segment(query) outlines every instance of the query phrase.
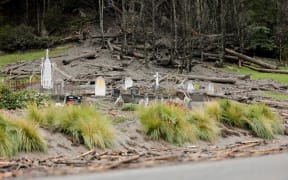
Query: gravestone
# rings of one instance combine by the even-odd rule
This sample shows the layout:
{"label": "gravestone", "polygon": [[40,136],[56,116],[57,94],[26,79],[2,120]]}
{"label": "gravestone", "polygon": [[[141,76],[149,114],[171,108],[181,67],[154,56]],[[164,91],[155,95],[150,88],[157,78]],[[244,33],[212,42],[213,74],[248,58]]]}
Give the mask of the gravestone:
{"label": "gravestone", "polygon": [[126,77],[125,80],[125,90],[126,90],[131,87],[133,86],[133,81],[131,77]]}
{"label": "gravestone", "polygon": [[194,89],[195,90],[194,86],[193,81],[188,81],[187,84],[187,92],[189,93],[193,93]]}
{"label": "gravestone", "polygon": [[44,61],[42,57],[41,70],[41,87],[44,89],[51,89],[53,88],[52,73],[52,65],[51,63],[48,55],[49,51],[50,50],[46,49],[46,57]]}
{"label": "gravestone", "polygon": [[95,84],[95,96],[105,96],[106,94],[106,86],[104,78],[100,76],[100,77],[97,78]]}
{"label": "gravestone", "polygon": [[214,84],[213,83],[209,83],[208,86],[207,93],[210,94],[214,94],[214,90],[215,92],[214,88]]}

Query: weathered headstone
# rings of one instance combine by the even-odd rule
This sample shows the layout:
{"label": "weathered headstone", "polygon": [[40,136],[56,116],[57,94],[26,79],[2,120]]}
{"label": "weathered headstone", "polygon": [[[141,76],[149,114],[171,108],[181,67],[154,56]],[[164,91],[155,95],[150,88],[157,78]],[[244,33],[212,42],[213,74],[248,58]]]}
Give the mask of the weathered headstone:
{"label": "weathered headstone", "polygon": [[100,77],[97,78],[95,84],[95,96],[105,96],[106,94],[106,86],[104,78],[100,76]]}
{"label": "weathered headstone", "polygon": [[214,84],[213,83],[209,83],[208,86],[207,93],[210,94],[214,94]]}
{"label": "weathered headstone", "polygon": [[125,90],[126,90],[131,87],[133,86],[133,81],[131,77],[126,77],[125,80]]}
{"label": "weathered headstone", "polygon": [[43,58],[42,57],[41,70],[41,85],[43,89],[51,89],[53,88],[52,73],[52,65],[49,59],[48,53],[49,51],[50,50],[46,49],[46,57],[44,61],[43,62]]}
{"label": "weathered headstone", "polygon": [[193,93],[194,89],[195,90],[194,86],[193,81],[188,81],[187,84],[187,92],[189,93]]}
{"label": "weathered headstone", "polygon": [[116,88],[114,88],[113,90],[112,88],[111,96],[115,98],[119,97],[120,95],[120,90]]}

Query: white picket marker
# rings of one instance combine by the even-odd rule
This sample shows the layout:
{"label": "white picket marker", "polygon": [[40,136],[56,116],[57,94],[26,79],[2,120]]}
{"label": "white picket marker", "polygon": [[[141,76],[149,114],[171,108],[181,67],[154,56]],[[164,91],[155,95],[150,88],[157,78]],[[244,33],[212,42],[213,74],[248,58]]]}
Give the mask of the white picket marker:
{"label": "white picket marker", "polygon": [[126,77],[125,79],[125,83],[124,87],[125,85],[125,90],[126,90],[131,87],[133,86],[133,81],[131,77]]}
{"label": "white picket marker", "polygon": [[100,77],[97,78],[95,84],[95,96],[105,96],[106,94],[106,86],[104,78],[100,76]]}
{"label": "white picket marker", "polygon": [[46,56],[45,60],[41,59],[42,63],[41,64],[41,85],[43,89],[51,89],[53,88],[52,73],[52,65],[49,59],[49,54],[48,56],[49,51],[50,50],[46,49]]}

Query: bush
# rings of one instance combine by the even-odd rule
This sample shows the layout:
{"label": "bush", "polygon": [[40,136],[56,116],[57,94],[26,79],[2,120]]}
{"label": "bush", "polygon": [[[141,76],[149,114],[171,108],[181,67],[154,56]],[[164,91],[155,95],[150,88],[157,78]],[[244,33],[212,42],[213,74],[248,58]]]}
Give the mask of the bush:
{"label": "bush", "polygon": [[28,104],[34,103],[39,106],[43,105],[48,102],[49,99],[47,95],[39,93],[39,92],[31,90],[25,90],[13,92],[10,88],[3,84],[0,84],[0,109],[15,109],[19,108],[19,109],[27,107]]}
{"label": "bush", "polygon": [[9,120],[4,118],[0,116],[0,157],[10,157],[14,155],[18,152],[45,152],[47,148],[47,147],[44,141],[40,135],[38,131],[38,129],[37,125],[26,120]]}
{"label": "bush", "polygon": [[180,145],[186,142],[190,142],[196,140],[197,134],[196,130],[192,127],[186,119],[185,112],[180,108],[173,105],[162,104],[158,103],[160,104],[153,105],[146,108],[139,108],[138,113],[139,118],[143,126],[144,131],[150,138],[154,140],[158,140],[162,139],[170,143],[176,144]]}
{"label": "bush", "polygon": [[78,106],[66,106],[63,108],[57,109],[52,106],[47,107],[43,109],[40,109],[35,106],[29,106],[28,111],[28,118],[36,121],[43,125],[50,127],[51,130],[55,130],[66,134],[73,137],[74,141],[76,142],[85,144],[90,150],[95,147],[106,148],[111,147],[114,141],[115,137],[115,132],[113,128],[110,120],[97,111],[93,107],[84,105]]}

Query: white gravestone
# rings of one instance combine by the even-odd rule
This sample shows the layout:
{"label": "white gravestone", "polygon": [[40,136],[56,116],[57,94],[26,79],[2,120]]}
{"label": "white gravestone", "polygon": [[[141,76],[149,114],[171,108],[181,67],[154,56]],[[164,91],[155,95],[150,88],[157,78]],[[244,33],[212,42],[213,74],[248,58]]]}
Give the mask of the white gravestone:
{"label": "white gravestone", "polygon": [[189,93],[193,93],[193,92],[195,89],[193,83],[193,81],[188,81],[187,84],[187,92]]}
{"label": "white gravestone", "polygon": [[133,86],[133,81],[131,77],[126,77],[125,80],[125,90],[126,90],[131,87]]}
{"label": "white gravestone", "polygon": [[106,86],[104,78],[100,76],[100,77],[97,78],[95,84],[95,96],[105,96],[106,94]]}
{"label": "white gravestone", "polygon": [[51,89],[53,88],[52,73],[52,65],[49,59],[48,53],[49,51],[50,50],[46,49],[46,57],[44,61],[43,62],[43,58],[42,57],[41,72],[41,84],[42,88],[47,89]]}
{"label": "white gravestone", "polygon": [[209,83],[208,86],[208,92],[206,93],[210,94],[214,94],[214,84],[213,83]]}

